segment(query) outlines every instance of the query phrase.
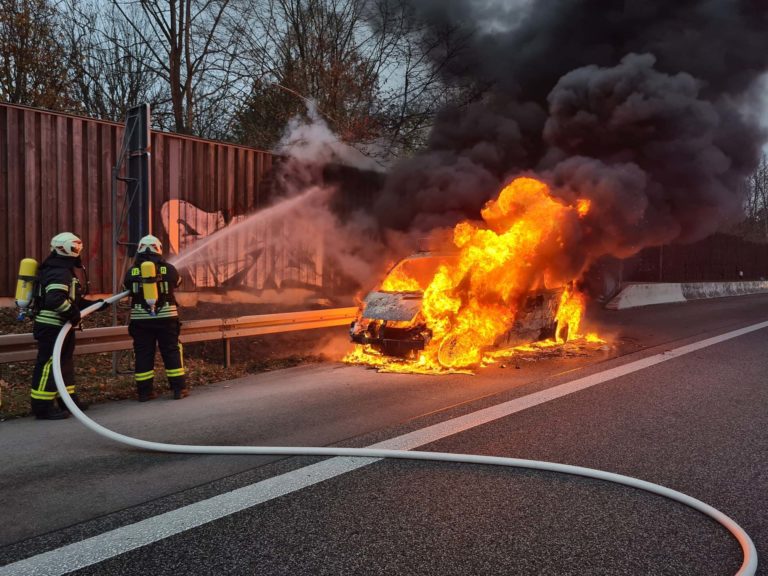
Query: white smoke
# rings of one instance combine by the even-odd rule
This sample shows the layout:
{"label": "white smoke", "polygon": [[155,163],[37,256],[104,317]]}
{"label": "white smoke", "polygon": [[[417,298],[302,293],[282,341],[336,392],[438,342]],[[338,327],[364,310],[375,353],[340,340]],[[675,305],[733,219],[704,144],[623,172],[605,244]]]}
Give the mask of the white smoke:
{"label": "white smoke", "polygon": [[292,197],[302,194],[309,188],[320,188],[324,193],[315,195],[291,212],[291,243],[316,246],[321,242],[325,263],[331,263],[335,271],[352,280],[362,289],[368,289],[377,283],[389,264],[412,249],[413,243],[405,234],[381,231],[375,219],[363,210],[344,210],[344,217],[339,217],[332,207],[339,191],[324,179],[324,169],[330,165],[343,166],[365,171],[380,171],[381,167],[373,160],[339,139],[319,113],[316,105],[311,99],[308,103],[306,116],[296,116],[290,120],[275,151],[282,157],[277,168],[276,177],[281,195]]}
{"label": "white smoke", "polygon": [[319,165],[338,164],[362,170],[381,171],[382,167],[378,162],[362,153],[357,149],[341,141],[330,129],[320,113],[314,100],[307,100],[307,112],[306,117],[298,115],[293,117],[288,123],[275,152],[301,162]]}

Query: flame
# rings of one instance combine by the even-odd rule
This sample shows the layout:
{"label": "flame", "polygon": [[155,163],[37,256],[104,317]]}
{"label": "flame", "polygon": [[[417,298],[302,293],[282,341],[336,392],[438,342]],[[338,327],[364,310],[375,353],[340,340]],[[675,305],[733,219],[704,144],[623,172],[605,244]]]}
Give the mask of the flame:
{"label": "flame", "polygon": [[[433,338],[416,358],[405,361],[378,355],[367,347],[359,346],[344,361],[363,363],[393,371],[416,372],[441,372],[477,366],[494,355],[492,349],[514,322],[520,307],[532,290],[549,288],[547,280],[557,277],[551,265],[565,249],[561,231],[568,225],[589,213],[590,201],[579,198],[574,205],[568,205],[553,197],[545,183],[533,178],[523,177],[514,180],[502,190],[497,198],[488,202],[481,211],[483,222],[462,221],[453,230],[453,242],[459,252],[455,263],[440,266],[426,286],[407,274],[405,269],[394,269],[380,287],[384,291],[423,291],[421,312]],[[577,338],[585,303],[584,296],[569,286],[562,291],[556,314],[558,325],[556,342]]]}
{"label": "flame", "polygon": [[386,277],[381,286],[381,290],[390,292],[411,291],[421,291],[422,287],[417,280],[407,275],[406,271],[402,269],[394,269]]}
{"label": "flame", "polygon": [[576,207],[578,215],[581,217],[585,216],[589,211],[591,205],[591,201],[589,199],[581,198],[577,200]]}
{"label": "flame", "polygon": [[564,342],[579,336],[579,329],[585,305],[585,296],[569,287],[563,291],[556,316],[557,327],[556,338],[556,342]]}
{"label": "flame", "polygon": [[473,374],[472,370],[457,368],[447,368],[432,360],[424,352],[414,359],[401,359],[385,356],[368,345],[356,345],[353,351],[348,354],[343,358],[343,362],[354,364],[362,364],[376,368],[379,372],[419,374]]}

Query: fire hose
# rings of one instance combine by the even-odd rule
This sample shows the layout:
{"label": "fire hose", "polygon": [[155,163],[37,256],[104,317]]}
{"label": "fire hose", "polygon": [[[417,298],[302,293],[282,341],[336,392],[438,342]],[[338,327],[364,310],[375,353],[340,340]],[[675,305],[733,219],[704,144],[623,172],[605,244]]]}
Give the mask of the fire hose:
{"label": "fire hose", "polygon": [[[738,542],[743,552],[743,561],[736,576],[753,576],[757,568],[757,553],[753,542],[747,533],[732,519],[713,507],[697,499],[672,489],[632,477],[594,469],[557,463],[513,458],[465,454],[418,451],[359,448],[321,447],[215,446],[202,446],[162,443],[142,440],[117,433],[102,426],[91,419],[80,410],[67,392],[61,369],[61,351],[65,337],[72,328],[72,324],[68,322],[62,328],[55,343],[53,354],[53,371],[58,392],[71,413],[84,425],[98,434],[114,441],[145,450],[173,453],[233,455],[339,456],[344,457],[391,458],[503,466],[546,471],[579,476],[612,482],[653,493],[683,504],[715,520],[730,532]],[[82,310],[81,317],[85,317],[100,308],[103,304],[97,303]],[[112,304],[129,295],[127,291],[109,297],[105,301]]]}

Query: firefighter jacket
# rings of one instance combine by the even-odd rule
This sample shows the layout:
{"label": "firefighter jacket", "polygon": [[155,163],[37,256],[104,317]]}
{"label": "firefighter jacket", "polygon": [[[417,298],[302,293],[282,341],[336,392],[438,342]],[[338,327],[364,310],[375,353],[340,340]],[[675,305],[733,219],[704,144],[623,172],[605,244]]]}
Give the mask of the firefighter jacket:
{"label": "firefighter jacket", "polygon": [[35,318],[35,323],[40,325],[63,326],[67,320],[79,317],[79,310],[93,303],[83,297],[87,294],[87,276],[80,257],[64,256],[52,252],[43,262],[38,273],[38,289],[40,293],[40,309]]}
{"label": "firefighter jacket", "polygon": [[[131,268],[127,271],[124,282],[124,287],[131,292],[131,312],[130,317],[131,321],[174,318],[178,318],[178,311],[174,293],[175,289],[181,284],[181,277],[174,266],[162,259],[161,255],[151,254],[138,254]],[[144,297],[141,270],[141,263],[148,260],[154,262],[157,276],[158,300],[155,306],[154,316]]]}

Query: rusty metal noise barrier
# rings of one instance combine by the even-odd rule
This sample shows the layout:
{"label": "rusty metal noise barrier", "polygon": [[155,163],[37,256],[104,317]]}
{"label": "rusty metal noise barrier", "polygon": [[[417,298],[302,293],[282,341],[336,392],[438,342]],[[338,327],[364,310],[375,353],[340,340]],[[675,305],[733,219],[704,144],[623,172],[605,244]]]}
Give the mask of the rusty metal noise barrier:
{"label": "rusty metal noise barrier", "polygon": [[[226,344],[227,364],[229,364],[229,340],[235,338],[285,332],[342,326],[350,323],[354,318],[358,309],[354,307],[248,316],[232,318],[182,321],[180,341],[184,343],[219,340]],[[84,329],[76,333],[77,343],[74,354],[89,354],[132,349],[132,340],[128,333],[127,326]],[[31,333],[0,335],[0,363],[8,363],[35,359],[37,354],[36,342]]]}

